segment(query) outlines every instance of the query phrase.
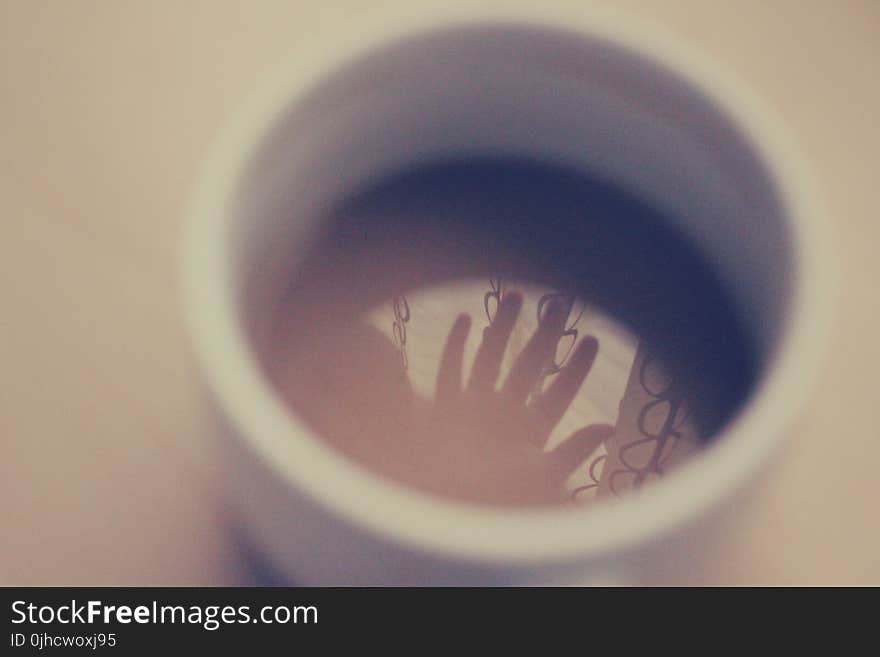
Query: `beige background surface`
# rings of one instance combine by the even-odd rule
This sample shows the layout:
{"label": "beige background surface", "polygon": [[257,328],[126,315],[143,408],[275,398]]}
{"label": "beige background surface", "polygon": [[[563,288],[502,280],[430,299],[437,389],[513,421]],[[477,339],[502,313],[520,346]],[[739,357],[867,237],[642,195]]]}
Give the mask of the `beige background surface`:
{"label": "beige background surface", "polygon": [[[323,31],[395,2],[86,2],[0,1],[0,385],[0,581],[28,584],[182,584],[254,581],[226,527],[214,454],[182,324],[177,283],[177,246],[185,199],[209,141],[230,109],[279,58],[295,55],[300,35]],[[880,300],[878,177],[880,157],[880,3],[874,1],[618,2],[614,5],[650,19],[738,74],[783,115],[811,161],[837,238],[841,273],[838,318],[829,362],[810,409],[784,455],[768,475],[729,544],[693,571],[693,581],[713,583],[880,583],[880,477],[880,429],[877,424]]]}

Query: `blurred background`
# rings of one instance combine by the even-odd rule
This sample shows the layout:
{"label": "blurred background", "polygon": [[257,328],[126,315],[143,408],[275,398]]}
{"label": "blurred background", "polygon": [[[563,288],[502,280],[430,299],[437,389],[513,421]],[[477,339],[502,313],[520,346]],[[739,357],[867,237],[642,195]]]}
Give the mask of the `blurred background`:
{"label": "blurred background", "polygon": [[[285,58],[295,57],[301,35],[326,32],[378,9],[392,11],[403,2],[226,2],[40,1],[0,0],[0,419],[0,584],[250,584],[273,579],[237,540],[222,504],[218,460],[183,325],[178,280],[179,239],[187,198],[207,148],[226,117],[261,78]],[[810,407],[736,528],[691,570],[691,580],[659,583],[730,584],[880,584],[880,524],[875,501],[880,491],[880,429],[877,424],[880,302],[880,262],[874,253],[880,237],[876,191],[880,159],[880,3],[873,0],[740,2],[658,1],[575,2],[584,12],[604,4],[653,23],[737,75],[783,118],[808,159],[835,236],[840,268],[837,316],[825,371]]]}

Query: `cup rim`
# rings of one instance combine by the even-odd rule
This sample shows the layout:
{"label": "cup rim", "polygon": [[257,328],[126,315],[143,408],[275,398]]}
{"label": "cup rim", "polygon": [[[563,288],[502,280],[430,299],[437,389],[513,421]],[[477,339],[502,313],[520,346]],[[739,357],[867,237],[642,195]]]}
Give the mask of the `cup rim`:
{"label": "cup rim", "polygon": [[[303,494],[348,523],[395,542],[468,560],[519,563],[592,557],[632,548],[690,524],[742,487],[769,458],[807,399],[820,366],[831,318],[832,267],[825,225],[818,220],[816,200],[801,158],[774,114],[729,74],[722,75],[658,28],[614,11],[597,12],[543,5],[538,9],[526,5],[483,9],[448,7],[377,15],[331,38],[315,38],[233,117],[212,148],[191,200],[182,253],[185,315],[196,358],[210,393],[239,439],[292,491]],[[718,103],[769,171],[781,200],[794,255],[790,312],[785,319],[778,345],[748,402],[716,438],[712,448],[677,469],[675,475],[653,483],[650,495],[633,494],[576,509],[508,508],[484,507],[426,494],[384,478],[355,463],[319,439],[280,400],[257,363],[235,310],[230,262],[224,256],[231,219],[229,192],[244,172],[267,128],[315,82],[338,66],[395,38],[460,26],[500,21],[553,29],[621,46],[666,69]]]}

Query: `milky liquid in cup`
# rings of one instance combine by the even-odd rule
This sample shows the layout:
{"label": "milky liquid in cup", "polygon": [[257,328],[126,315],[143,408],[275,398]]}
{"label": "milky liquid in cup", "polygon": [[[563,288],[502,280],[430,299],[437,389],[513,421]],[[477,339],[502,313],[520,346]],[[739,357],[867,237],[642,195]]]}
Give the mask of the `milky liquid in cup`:
{"label": "milky liquid in cup", "polygon": [[[505,157],[438,162],[387,179],[340,202],[308,258],[299,269],[279,310],[271,339],[263,348],[262,361],[276,389],[292,410],[339,452],[381,475],[421,491],[470,502],[510,506],[583,503],[594,498],[642,488],[696,454],[740,407],[754,378],[752,352],[722,284],[694,248],[668,227],[668,219],[635,197],[587,175],[555,165]],[[523,299],[504,351],[494,388],[472,392],[473,361],[507,294]],[[534,371],[527,395],[508,399],[504,382],[549,310],[553,306],[563,315],[553,353]],[[583,363],[579,347],[591,335],[599,343],[586,377],[562,411],[544,412],[557,380]],[[443,363],[459,363],[457,396],[452,404],[438,402],[436,380]],[[461,315],[469,321],[459,360],[444,361],[444,349]]]}

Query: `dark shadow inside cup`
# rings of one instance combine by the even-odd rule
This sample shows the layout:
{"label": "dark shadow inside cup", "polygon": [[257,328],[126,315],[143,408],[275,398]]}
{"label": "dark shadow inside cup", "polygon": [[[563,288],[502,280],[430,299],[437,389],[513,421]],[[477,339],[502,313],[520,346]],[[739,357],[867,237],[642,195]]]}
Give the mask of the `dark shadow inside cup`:
{"label": "dark shadow inside cup", "polygon": [[756,356],[732,301],[719,276],[669,218],[631,194],[588,175],[560,166],[526,159],[493,157],[443,161],[409,170],[343,201],[332,214],[303,269],[327,281],[338,277],[333,304],[340,316],[323,321],[344,321],[373,306],[413,290],[460,278],[497,276],[567,290],[626,325],[652,352],[659,355],[689,397],[701,435],[710,440],[741,407],[756,383]]}

